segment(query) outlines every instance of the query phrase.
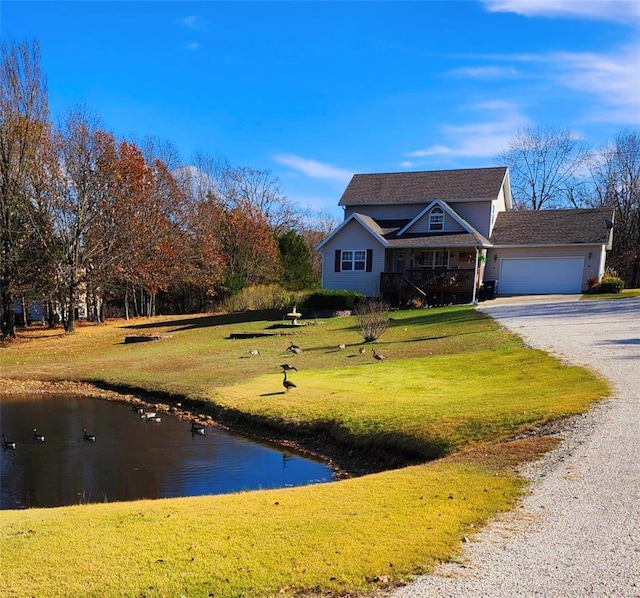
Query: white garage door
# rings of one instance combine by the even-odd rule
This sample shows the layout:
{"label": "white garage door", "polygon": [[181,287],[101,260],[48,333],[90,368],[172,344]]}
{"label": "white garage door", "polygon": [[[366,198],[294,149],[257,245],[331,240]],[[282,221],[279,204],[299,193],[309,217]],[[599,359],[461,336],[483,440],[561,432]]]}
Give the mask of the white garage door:
{"label": "white garage door", "polygon": [[572,257],[570,258],[533,258],[527,259],[505,258],[501,260],[500,275],[498,286],[498,293],[503,295],[516,294],[544,294],[567,293],[581,293],[582,285],[584,257]]}

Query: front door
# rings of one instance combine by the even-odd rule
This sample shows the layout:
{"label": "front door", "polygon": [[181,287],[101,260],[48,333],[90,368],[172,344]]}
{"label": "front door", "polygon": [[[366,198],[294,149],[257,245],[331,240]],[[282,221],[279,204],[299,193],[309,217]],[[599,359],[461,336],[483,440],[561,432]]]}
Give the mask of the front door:
{"label": "front door", "polygon": [[408,255],[406,251],[398,251],[394,253],[394,258],[393,271],[404,275],[407,269]]}

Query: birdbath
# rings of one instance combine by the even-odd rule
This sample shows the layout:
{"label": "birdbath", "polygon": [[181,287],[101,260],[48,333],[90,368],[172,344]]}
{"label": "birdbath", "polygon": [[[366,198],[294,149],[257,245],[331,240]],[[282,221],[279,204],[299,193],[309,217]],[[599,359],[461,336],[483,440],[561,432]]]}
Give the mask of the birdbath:
{"label": "birdbath", "polygon": [[296,306],[294,306],[292,311],[291,312],[286,314],[286,318],[290,320],[291,320],[291,325],[294,326],[300,325],[299,324],[297,320],[301,317],[302,314],[297,312],[297,310]]}

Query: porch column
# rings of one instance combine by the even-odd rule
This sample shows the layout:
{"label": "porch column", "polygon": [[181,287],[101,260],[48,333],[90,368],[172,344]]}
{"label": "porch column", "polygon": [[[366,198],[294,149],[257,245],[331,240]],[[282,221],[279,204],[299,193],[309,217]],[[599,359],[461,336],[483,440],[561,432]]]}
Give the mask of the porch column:
{"label": "porch column", "polygon": [[474,278],[473,284],[472,301],[473,305],[477,304],[476,294],[477,288],[478,268],[479,254],[479,250],[477,246],[475,249],[475,255]]}

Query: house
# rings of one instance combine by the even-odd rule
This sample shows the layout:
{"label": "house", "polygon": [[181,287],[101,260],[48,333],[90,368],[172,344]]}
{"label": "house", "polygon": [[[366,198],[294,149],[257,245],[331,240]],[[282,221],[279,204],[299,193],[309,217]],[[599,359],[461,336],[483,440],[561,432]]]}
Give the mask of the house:
{"label": "house", "polygon": [[604,272],[606,252],[611,246],[614,213],[612,208],[529,211],[513,210],[508,168],[504,166],[472,169],[354,175],[338,204],[344,208],[344,221],[316,247],[323,256],[322,285],[324,289],[345,289],[360,292],[369,297],[383,297],[395,305],[419,302],[430,305],[474,302],[479,299],[509,294],[582,293],[595,278],[599,280]]}

